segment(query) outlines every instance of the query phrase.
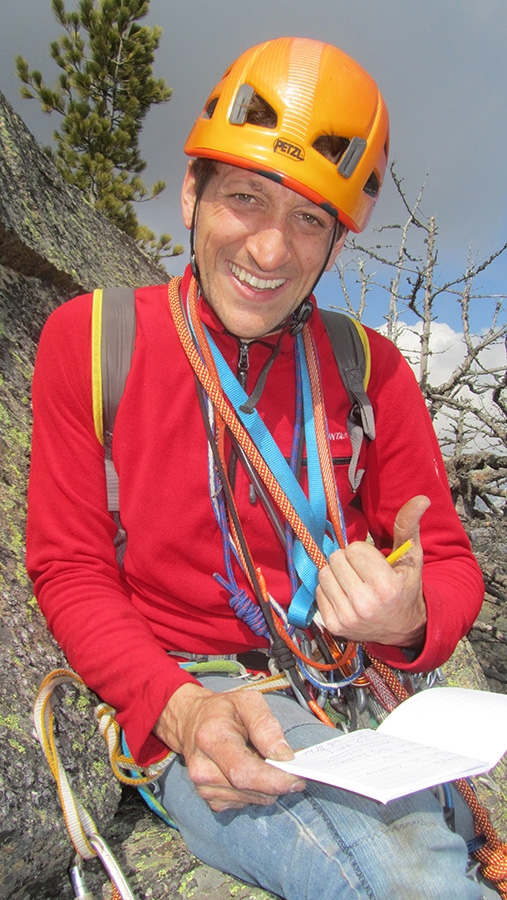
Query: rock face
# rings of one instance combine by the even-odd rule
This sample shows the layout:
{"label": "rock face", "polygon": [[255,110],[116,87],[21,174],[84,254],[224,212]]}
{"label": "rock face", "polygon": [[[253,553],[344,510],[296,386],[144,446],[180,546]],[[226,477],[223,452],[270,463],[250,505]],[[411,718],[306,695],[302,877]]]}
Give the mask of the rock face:
{"label": "rock face", "polygon": [[[52,777],[36,739],[32,719],[32,704],[43,677],[54,668],[67,666],[62,654],[49,634],[34,598],[24,570],[25,499],[30,443],[30,383],[37,342],[43,323],[53,308],[74,294],[100,286],[163,282],[168,277],[135,244],[83,201],[80,194],[66,184],[0,93],[0,519],[0,784],[3,801],[0,807],[0,897],[16,900],[69,900],[73,895],[66,872],[72,853]],[[135,793],[122,794],[110,770],[104,743],[97,733],[93,716],[94,698],[75,689],[60,689],[55,701],[58,740],[62,759],[77,794],[112,847],[139,898],[192,897],[196,900],[267,900],[268,894],[206,867],[189,854],[178,835],[149,813]],[[108,877],[96,860],[84,866],[94,897],[111,897]],[[480,670],[471,650],[465,669]]]}
{"label": "rock face", "polygon": [[469,636],[481,664],[491,690],[503,693],[507,692],[507,550],[505,520],[496,520],[473,528],[471,535],[474,550],[484,575],[486,589],[485,600],[478,618]]}
{"label": "rock face", "polygon": [[80,192],[65,183],[56,169],[2,95],[0,97],[0,263],[27,277],[35,278],[61,292],[61,299],[97,286],[150,284],[163,282],[167,276],[137,246],[133,241],[85,202]]}
{"label": "rock face", "polygon": [[[0,94],[0,515],[2,526],[0,530],[0,762],[2,802],[0,809],[0,897],[34,897],[33,887],[68,867],[71,851],[51,775],[34,736],[31,713],[36,692],[47,671],[67,664],[51,637],[36,604],[24,570],[25,501],[30,442],[30,385],[35,352],[42,325],[52,309],[70,296],[98,285],[163,282],[167,276],[136,245],[84,202],[78,192],[68,187],[9,105]],[[102,827],[112,820],[119,803],[120,787],[110,775],[102,739],[97,735],[93,717],[83,714],[90,705],[89,698],[75,705],[62,698],[57,726],[71,776],[82,786],[81,797]]]}

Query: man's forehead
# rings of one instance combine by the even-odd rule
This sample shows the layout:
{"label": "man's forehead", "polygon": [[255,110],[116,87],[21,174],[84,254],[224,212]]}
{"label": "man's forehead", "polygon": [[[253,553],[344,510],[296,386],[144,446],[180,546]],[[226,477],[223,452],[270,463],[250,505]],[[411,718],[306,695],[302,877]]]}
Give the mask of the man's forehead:
{"label": "man's forehead", "polygon": [[224,182],[231,183],[240,182],[258,190],[263,190],[268,188],[269,183],[269,179],[257,173],[251,171],[244,168],[220,162],[217,166],[217,176]]}
{"label": "man's forehead", "polygon": [[243,190],[252,190],[269,195],[277,195],[285,197],[292,196],[297,203],[313,209],[322,211],[319,206],[302,194],[281,183],[269,173],[255,172],[242,167],[220,162],[216,164],[216,174],[210,179],[228,188],[233,188],[237,186]]}

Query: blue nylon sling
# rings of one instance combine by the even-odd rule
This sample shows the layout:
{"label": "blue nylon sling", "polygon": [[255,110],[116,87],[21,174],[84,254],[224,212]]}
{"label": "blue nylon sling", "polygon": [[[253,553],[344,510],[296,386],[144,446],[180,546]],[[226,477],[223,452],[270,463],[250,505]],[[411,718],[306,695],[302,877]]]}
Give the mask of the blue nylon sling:
{"label": "blue nylon sling", "polygon": [[[241,422],[247,431],[262,457],[326,559],[338,546],[332,525],[327,521],[327,507],[317,446],[311,389],[305,353],[301,335],[297,336],[296,350],[301,362],[304,424],[308,466],[309,498],[304,492],[275,441],[256,410],[245,413],[240,407],[247,401],[248,396],[235,377],[206,327],[206,334],[223,389]],[[300,541],[296,539],[294,543],[294,564],[301,583],[292,600],[288,614],[289,622],[297,627],[307,627],[313,618],[315,607],[315,594],[318,582],[318,570]]]}

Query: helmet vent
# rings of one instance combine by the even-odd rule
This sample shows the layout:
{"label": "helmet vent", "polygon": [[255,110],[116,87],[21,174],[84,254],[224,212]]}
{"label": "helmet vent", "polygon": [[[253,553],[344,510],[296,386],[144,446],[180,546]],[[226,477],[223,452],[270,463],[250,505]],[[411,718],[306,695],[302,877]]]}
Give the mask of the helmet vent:
{"label": "helmet vent", "polygon": [[350,143],[348,138],[330,134],[323,134],[314,141],[312,147],[318,152],[334,164],[337,165],[346,151]]}
{"label": "helmet vent", "polygon": [[211,119],[215,110],[219,98],[214,96],[209,102],[204,110],[203,117],[207,119]]}
{"label": "helmet vent", "polygon": [[375,197],[378,195],[380,188],[380,184],[379,179],[376,173],[372,172],[365,185],[363,189],[366,194],[371,197]]}
{"label": "helmet vent", "polygon": [[247,84],[242,84],[238,89],[231,113],[229,117],[229,122],[234,125],[243,125],[247,119],[249,105],[255,92],[253,87]]}
{"label": "helmet vent", "polygon": [[242,84],[238,90],[229,119],[230,124],[237,125],[250,124],[259,126],[265,128],[276,129],[278,120],[277,115],[274,109],[267,101],[254,91],[253,87],[247,84]]}

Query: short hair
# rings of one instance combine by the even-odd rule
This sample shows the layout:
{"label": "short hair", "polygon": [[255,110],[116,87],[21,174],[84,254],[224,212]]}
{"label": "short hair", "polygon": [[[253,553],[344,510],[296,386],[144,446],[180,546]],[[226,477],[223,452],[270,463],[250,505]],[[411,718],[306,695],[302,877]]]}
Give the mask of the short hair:
{"label": "short hair", "polygon": [[217,171],[216,163],[213,159],[207,158],[196,158],[191,161],[190,165],[195,181],[195,185],[196,201],[199,201],[202,197],[207,184],[211,178]]}

